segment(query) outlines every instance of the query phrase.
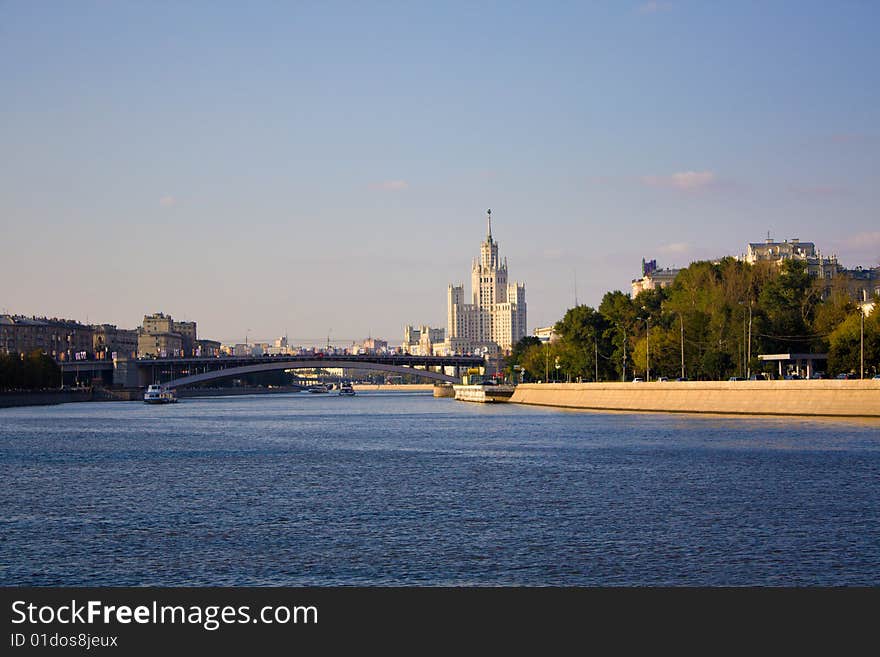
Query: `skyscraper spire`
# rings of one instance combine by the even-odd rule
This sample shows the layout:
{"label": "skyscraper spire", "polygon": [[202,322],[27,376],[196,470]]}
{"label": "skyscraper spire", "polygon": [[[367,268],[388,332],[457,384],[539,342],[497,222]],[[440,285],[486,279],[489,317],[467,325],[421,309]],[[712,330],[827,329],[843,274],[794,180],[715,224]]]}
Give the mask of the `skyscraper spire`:
{"label": "skyscraper spire", "polygon": [[492,241],[491,226],[491,209],[487,209],[487,241],[490,242]]}

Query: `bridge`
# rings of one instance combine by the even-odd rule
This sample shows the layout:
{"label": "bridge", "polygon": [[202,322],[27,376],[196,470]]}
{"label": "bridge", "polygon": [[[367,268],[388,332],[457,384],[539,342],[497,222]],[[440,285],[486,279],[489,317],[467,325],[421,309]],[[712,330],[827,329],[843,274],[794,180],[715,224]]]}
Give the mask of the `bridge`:
{"label": "bridge", "polygon": [[160,383],[171,388],[191,386],[229,378],[237,378],[247,375],[277,371],[311,369],[344,369],[374,371],[411,375],[430,380],[455,383],[461,381],[461,369],[483,368],[485,364],[481,356],[472,356],[350,355],[306,355],[246,357],[228,357],[77,361],[60,363],[65,382],[99,378],[106,384],[127,387],[144,387],[151,383]]}

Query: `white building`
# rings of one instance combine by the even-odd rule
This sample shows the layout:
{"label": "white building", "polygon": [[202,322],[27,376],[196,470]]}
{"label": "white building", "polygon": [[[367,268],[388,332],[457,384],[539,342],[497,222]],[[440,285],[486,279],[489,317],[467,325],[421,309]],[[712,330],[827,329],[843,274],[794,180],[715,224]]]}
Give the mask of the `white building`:
{"label": "white building", "polygon": [[631,281],[632,297],[634,298],[643,291],[656,289],[671,286],[680,271],[679,269],[667,268],[661,269],[657,267],[656,260],[646,261],[643,257],[641,267],[642,277]]}
{"label": "white building", "polygon": [[415,327],[411,325],[404,326],[404,338],[401,348],[404,353],[415,355],[435,355],[435,345],[440,345],[445,343],[445,336],[446,330],[443,328],[434,328],[426,325],[422,325]]}
{"label": "white building", "polygon": [[555,326],[550,326],[546,327],[541,327],[534,329],[533,335],[543,343],[555,343],[558,339],[558,335],[555,330]]}
{"label": "white building", "polygon": [[498,245],[491,237],[491,209],[487,214],[487,239],[481,244],[479,261],[474,260],[472,267],[471,294],[470,302],[466,302],[464,285],[448,285],[448,310],[447,351],[460,352],[486,348],[487,353],[511,349],[514,344],[526,335],[526,316],[525,285],[517,282],[508,282],[508,272],[506,258],[503,263],[499,260]]}

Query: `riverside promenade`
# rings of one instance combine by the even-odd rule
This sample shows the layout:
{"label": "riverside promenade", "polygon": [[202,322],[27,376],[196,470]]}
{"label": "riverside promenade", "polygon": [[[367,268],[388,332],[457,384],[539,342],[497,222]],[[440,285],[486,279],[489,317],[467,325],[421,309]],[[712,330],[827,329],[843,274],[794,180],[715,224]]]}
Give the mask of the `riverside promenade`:
{"label": "riverside promenade", "polygon": [[546,384],[519,384],[509,402],[531,405],[606,411],[658,412],[835,417],[863,417],[880,418],[880,380],[788,380],[784,381],[687,382]]}

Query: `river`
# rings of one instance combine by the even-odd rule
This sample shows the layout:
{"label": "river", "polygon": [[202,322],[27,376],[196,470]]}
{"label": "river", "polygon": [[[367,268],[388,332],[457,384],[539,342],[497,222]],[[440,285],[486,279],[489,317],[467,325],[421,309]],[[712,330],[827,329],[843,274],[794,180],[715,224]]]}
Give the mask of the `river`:
{"label": "river", "polygon": [[506,404],[482,405],[432,398],[429,393],[363,392],[352,398],[304,394],[189,399],[162,408],[138,403],[85,403],[0,410],[0,585],[879,585],[880,576],[880,423],[671,415],[570,412]]}

